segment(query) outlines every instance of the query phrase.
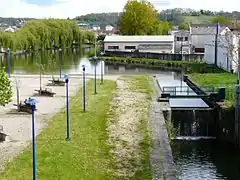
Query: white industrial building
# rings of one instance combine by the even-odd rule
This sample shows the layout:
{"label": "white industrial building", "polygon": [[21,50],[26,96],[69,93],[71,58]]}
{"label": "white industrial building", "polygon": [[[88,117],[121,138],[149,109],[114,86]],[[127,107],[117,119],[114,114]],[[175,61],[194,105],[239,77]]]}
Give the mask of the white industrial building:
{"label": "white industrial building", "polygon": [[106,36],[104,42],[104,51],[136,51],[143,52],[162,53],[174,53],[174,36],[172,35],[163,35],[159,36],[155,35],[157,36]]}
{"label": "white industrial building", "polygon": [[[229,30],[219,34],[218,38],[217,55],[217,63],[218,67],[230,72],[233,70],[235,72],[237,72],[238,53],[239,41],[239,36]],[[205,44],[205,49],[204,58],[207,64],[215,64],[215,38],[211,38],[213,39],[209,39]]]}

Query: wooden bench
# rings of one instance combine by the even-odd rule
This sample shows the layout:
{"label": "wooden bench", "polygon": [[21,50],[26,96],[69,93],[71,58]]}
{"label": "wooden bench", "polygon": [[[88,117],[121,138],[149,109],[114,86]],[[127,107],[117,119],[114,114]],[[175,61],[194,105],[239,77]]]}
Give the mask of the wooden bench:
{"label": "wooden bench", "polygon": [[[19,111],[21,112],[25,112],[31,114],[32,112],[31,105],[26,103],[27,102],[23,102],[21,101],[18,106],[18,104],[14,104],[12,105],[17,106]],[[37,110],[36,108],[35,110]]]}
{"label": "wooden bench", "polygon": [[56,79],[53,77],[52,76],[52,80],[48,80],[52,83],[48,85],[59,86],[64,86],[65,85],[65,81],[60,79]]}
{"label": "wooden bench", "polygon": [[51,89],[45,88],[47,89],[34,90],[39,93],[38,94],[38,95],[47,96],[53,97],[56,93],[52,92]]}

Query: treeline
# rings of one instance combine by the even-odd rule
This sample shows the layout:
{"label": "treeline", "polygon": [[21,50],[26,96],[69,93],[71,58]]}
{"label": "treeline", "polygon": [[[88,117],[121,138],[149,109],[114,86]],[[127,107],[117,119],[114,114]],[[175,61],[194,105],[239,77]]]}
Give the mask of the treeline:
{"label": "treeline", "polygon": [[45,19],[43,20],[35,20],[29,21],[21,28],[14,33],[8,32],[0,32],[0,39],[1,47],[5,48],[9,48],[13,51],[20,50],[37,50],[50,49],[59,47],[63,48],[68,47],[72,47],[74,43],[76,45],[82,45],[85,41],[90,42],[94,42],[95,38],[95,34],[92,32],[84,32],[80,30],[76,22],[72,20],[54,19]]}
{"label": "treeline", "polygon": [[[163,10],[160,12],[158,14],[159,19],[163,21],[167,21],[173,25],[179,25],[185,22],[185,17],[188,16],[222,16],[230,18],[235,17],[240,20],[240,12],[235,11],[233,12],[226,12],[222,11],[216,12],[208,10],[204,10],[202,9],[198,11],[191,9],[173,8],[175,9],[169,9]],[[91,26],[92,25],[98,25],[102,28],[103,28],[107,25],[111,25],[115,27],[119,26],[119,21],[122,14],[123,13],[93,13],[85,15],[76,17],[75,20],[76,20],[83,23],[87,23]]]}

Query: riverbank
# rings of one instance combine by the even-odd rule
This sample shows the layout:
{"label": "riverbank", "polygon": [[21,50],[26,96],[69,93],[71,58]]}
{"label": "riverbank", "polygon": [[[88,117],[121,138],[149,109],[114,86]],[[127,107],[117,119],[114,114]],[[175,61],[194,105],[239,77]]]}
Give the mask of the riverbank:
{"label": "riverbank", "polygon": [[142,58],[138,58],[110,57],[102,57],[106,64],[124,65],[131,66],[137,66],[149,68],[155,68],[159,70],[172,71],[179,71],[183,70],[185,74],[186,73],[220,73],[225,72],[225,71],[213,65],[210,65],[202,62],[198,62],[178,61],[161,60],[153,59]]}
{"label": "riverbank", "polygon": [[[38,179],[113,179],[152,179],[152,170],[150,164],[150,136],[148,126],[148,113],[151,101],[152,87],[148,76],[127,76],[129,77],[109,76],[105,77],[104,84],[97,87],[97,95],[93,95],[93,82],[91,79],[87,85],[87,113],[82,113],[82,89],[75,88],[76,93],[71,99],[70,103],[71,137],[71,142],[65,140],[66,129],[64,108],[60,111],[53,106],[54,100],[58,97],[51,98],[51,103],[49,103],[49,98],[43,98],[37,106],[38,110],[36,115],[37,139],[37,175]],[[21,143],[21,149],[17,152],[9,159],[4,172],[0,174],[0,178],[4,180],[19,179],[19,175],[23,180],[32,179],[32,153],[30,144],[31,142],[31,115],[26,115],[26,119],[19,128],[21,129],[16,136],[12,137],[12,146],[14,146],[15,140],[21,141],[17,137],[27,136],[27,140]],[[56,114],[48,114],[42,110],[43,106],[50,112],[54,107]],[[76,81],[80,85],[81,78],[70,78],[70,84]],[[38,85],[32,86],[28,89],[26,97]],[[10,151],[13,147],[8,147],[1,155]],[[14,121],[17,127],[19,117],[14,119]],[[64,94],[61,94],[62,102],[64,106]],[[47,80],[45,76],[42,80],[44,84]],[[22,83],[22,87],[27,87],[27,83]],[[13,119],[8,119],[9,126]],[[19,156],[15,156],[24,149],[25,149]],[[57,106],[61,107],[59,101]],[[113,81],[106,80],[111,78]],[[7,144],[10,142],[6,142],[2,144]],[[101,82],[97,81],[98,85]],[[5,110],[9,108],[8,105]]]}
{"label": "riverbank", "polygon": [[[5,133],[9,135],[9,141],[4,142],[0,144],[0,170],[3,170],[7,161],[11,160],[25,148],[28,144],[31,139],[31,115],[27,114],[17,113],[16,112],[17,107],[12,105],[17,103],[16,90],[16,81],[19,85],[20,98],[21,102],[29,97],[33,96],[35,89],[39,89],[39,76],[34,77],[12,77],[11,79],[13,90],[13,96],[12,101],[4,107],[0,107],[0,125],[3,125],[4,134]],[[48,97],[36,97],[40,101],[37,105],[36,118],[36,134],[39,134],[48,124],[48,120],[64,106],[65,102],[65,90],[64,86],[60,87],[54,86],[56,87],[47,87],[52,89],[52,91],[56,93],[56,96],[52,98]],[[69,95],[71,96],[75,94],[81,86],[82,82],[80,79],[70,79],[69,88]],[[43,88],[47,84],[49,79],[43,77],[42,82]]]}
{"label": "riverbank", "polygon": [[210,87],[214,88],[216,90],[220,87],[225,87],[226,89],[226,97],[224,102],[226,107],[228,107],[232,106],[235,100],[235,87],[237,80],[237,76],[234,74],[229,73],[225,72],[226,73],[204,73],[206,74],[195,73],[189,74],[189,78],[197,85],[201,86]]}

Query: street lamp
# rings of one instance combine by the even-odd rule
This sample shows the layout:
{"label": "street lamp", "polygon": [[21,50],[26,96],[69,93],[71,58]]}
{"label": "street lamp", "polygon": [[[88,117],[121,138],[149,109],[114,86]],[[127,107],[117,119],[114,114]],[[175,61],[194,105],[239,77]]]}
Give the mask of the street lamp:
{"label": "street lamp", "polygon": [[69,79],[68,75],[64,75],[65,82],[66,86],[66,117],[67,131],[67,135],[66,140],[68,140],[69,142],[70,138],[70,128],[69,113],[69,100],[68,87]]}
{"label": "street lamp", "polygon": [[36,149],[35,134],[35,124],[34,113],[36,109],[36,103],[38,103],[38,101],[34,98],[30,98],[25,102],[31,106],[32,114],[32,151],[33,167],[33,180],[36,180]]}
{"label": "street lamp", "polygon": [[10,49],[8,47],[7,51],[7,55],[8,65],[8,75],[10,79],[10,64],[11,66],[10,61]]}
{"label": "street lamp", "polygon": [[83,109],[85,113],[86,111],[86,83],[85,80],[86,82],[85,77],[85,65],[82,65],[83,75]]}
{"label": "street lamp", "polygon": [[60,74],[60,80],[62,77],[62,49],[60,47],[59,51],[59,55],[60,65],[60,72],[59,70]]}
{"label": "street lamp", "polygon": [[97,88],[96,85],[97,87],[96,82],[96,69],[97,63],[97,59],[96,54],[93,59],[94,61],[94,94],[97,94]]}
{"label": "street lamp", "polygon": [[[103,60],[102,58],[100,62],[101,64],[101,84],[103,84]],[[103,52],[100,53],[101,57],[105,54]]]}

